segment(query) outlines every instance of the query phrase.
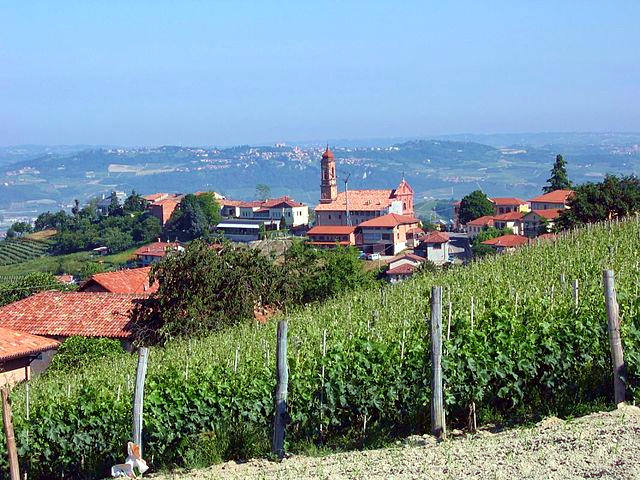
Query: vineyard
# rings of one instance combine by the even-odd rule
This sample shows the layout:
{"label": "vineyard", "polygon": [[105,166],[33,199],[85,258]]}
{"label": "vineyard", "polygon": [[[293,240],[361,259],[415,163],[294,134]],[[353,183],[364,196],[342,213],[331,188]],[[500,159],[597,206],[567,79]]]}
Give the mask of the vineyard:
{"label": "vineyard", "polygon": [[[446,415],[449,426],[466,427],[474,404],[478,424],[528,422],[547,415],[572,416],[612,405],[611,372],[601,269],[609,268],[615,271],[629,392],[640,401],[640,315],[639,283],[640,221],[636,218],[625,222],[594,226],[566,234],[562,238],[436,274],[425,274],[394,287],[364,290],[289,312],[289,426],[287,432],[287,450],[293,452],[324,448],[361,448],[385,444],[394,438],[429,431],[430,371],[428,313],[431,286],[443,285],[443,372]],[[203,466],[226,459],[265,456],[269,452],[275,380],[275,320],[265,325],[242,325],[196,340],[180,340],[150,351],[144,408],[144,455],[154,469]],[[28,416],[25,386],[15,389],[12,395],[16,433],[22,468],[32,478],[101,478],[112,464],[122,460],[130,434],[135,357],[125,353],[84,370],[61,374],[51,372],[31,381]],[[4,444],[0,442],[0,470],[6,471]],[[578,300],[574,299],[573,281],[578,280]]]}
{"label": "vineyard", "polygon": [[48,238],[33,238],[27,236],[22,238],[12,239],[8,239],[0,242],[0,266],[5,265],[10,265],[27,261],[47,255],[52,244]]}

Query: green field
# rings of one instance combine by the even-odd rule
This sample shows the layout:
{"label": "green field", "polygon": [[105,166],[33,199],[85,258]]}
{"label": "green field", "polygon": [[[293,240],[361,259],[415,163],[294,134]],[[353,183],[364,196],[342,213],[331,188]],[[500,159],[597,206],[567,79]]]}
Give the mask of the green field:
{"label": "green field", "polygon": [[[602,268],[611,268],[615,272],[630,395],[640,402],[640,319],[639,280],[640,222],[637,218],[620,224],[594,226],[562,237],[557,241],[523,248],[512,254],[498,256],[435,274],[426,273],[397,286],[359,291],[289,312],[289,412],[291,419],[286,438],[289,452],[376,447],[407,434],[429,432],[430,372],[428,313],[431,286],[444,286],[444,325],[443,378],[448,426],[465,428],[472,403],[476,406],[478,423],[506,425],[531,421],[547,415],[571,416],[613,406],[607,325],[602,282]],[[198,339],[177,340],[162,348],[151,348],[145,395],[145,456],[156,470],[178,466],[196,467],[231,458],[240,459],[268,455],[275,380],[275,333],[277,317],[265,325],[245,324]],[[121,461],[130,433],[135,356],[124,354],[118,359],[95,363],[89,370],[44,375],[31,381],[30,420],[25,418],[25,389],[21,386],[12,392],[16,430],[22,458],[31,478],[52,477],[63,471],[68,476],[100,478],[115,461]],[[574,278],[580,282],[579,306],[575,307],[571,286]],[[4,446],[0,443],[0,468],[6,468]],[[326,356],[322,352],[323,335],[326,331]]]}
{"label": "green field", "polygon": [[22,238],[8,239],[0,241],[0,266],[5,266],[20,263],[45,256],[49,252],[52,242],[47,239],[34,239],[27,237]]}

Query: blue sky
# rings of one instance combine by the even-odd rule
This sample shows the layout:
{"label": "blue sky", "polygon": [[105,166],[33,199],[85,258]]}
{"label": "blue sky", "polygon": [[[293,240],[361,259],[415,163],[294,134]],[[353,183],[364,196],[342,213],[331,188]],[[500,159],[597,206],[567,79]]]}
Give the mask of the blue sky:
{"label": "blue sky", "polygon": [[56,1],[3,1],[0,5],[0,145],[22,144],[223,145],[309,139],[414,136],[468,132],[474,133],[558,131],[640,131],[640,1],[397,1],[276,2],[210,1]]}

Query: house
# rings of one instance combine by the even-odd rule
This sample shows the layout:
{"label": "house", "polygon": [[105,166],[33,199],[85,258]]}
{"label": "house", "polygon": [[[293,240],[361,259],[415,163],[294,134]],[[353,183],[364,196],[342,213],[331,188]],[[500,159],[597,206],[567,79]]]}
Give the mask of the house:
{"label": "house", "polygon": [[468,237],[472,239],[481,232],[487,228],[494,226],[493,216],[483,216],[468,222],[465,226]]}
{"label": "house", "polygon": [[119,205],[123,205],[127,197],[127,193],[120,191],[115,191],[108,195],[102,194],[96,205],[96,208],[101,214],[106,215],[108,214],[108,210],[111,204],[112,199],[112,195],[115,194],[117,200]]}
{"label": "house", "polygon": [[142,267],[138,268],[126,269],[110,272],[101,273],[92,275],[85,283],[81,285],[78,291],[91,292],[105,292],[131,294],[150,294],[158,290],[158,283],[149,284],[149,274],[152,267]]}
{"label": "house", "polygon": [[434,231],[424,236],[421,240],[420,246],[415,251],[437,265],[441,265],[450,261],[449,254],[450,239],[448,234],[444,232]]}
{"label": "house", "polygon": [[417,227],[407,231],[407,247],[412,248],[416,248],[420,243],[420,239],[427,234],[422,228]]}
{"label": "house", "polygon": [[160,220],[161,224],[164,226],[168,221],[175,210],[181,202],[181,197],[177,197],[173,198],[166,198],[155,202],[147,206],[149,213]]}
{"label": "house", "polygon": [[408,278],[415,273],[421,264],[425,262],[425,258],[414,254],[406,254],[389,262],[389,266],[385,274],[390,283],[398,283]]}
{"label": "house", "polygon": [[117,339],[122,342],[124,348],[130,348],[133,330],[130,318],[131,311],[148,296],[133,294],[121,294],[101,292],[76,292],[44,291],[4,306],[0,308],[0,327],[34,335],[44,336],[59,341],[71,336],[98,337]]}
{"label": "house", "polygon": [[413,216],[413,210],[414,192],[404,177],[396,189],[368,190],[350,190],[338,193],[336,168],[334,154],[327,148],[321,158],[321,194],[320,203],[315,207],[316,225],[352,225],[356,226],[375,217],[380,217],[392,213],[400,215]]}
{"label": "house", "polygon": [[389,255],[394,255],[407,248],[407,232],[420,226],[420,220],[412,216],[389,213],[360,223],[359,228],[361,235],[358,239],[360,248],[364,251],[369,252],[377,252]]}
{"label": "house", "polygon": [[523,230],[523,219],[526,214],[520,211],[516,211],[512,210],[512,211],[498,215],[494,216],[493,219],[495,228],[502,229],[506,228],[510,228],[514,234],[519,235],[524,235]]}
{"label": "house", "polygon": [[235,200],[225,199],[219,201],[221,205],[221,216],[229,218],[258,219],[284,221],[285,225],[289,227],[297,227],[309,224],[309,210],[307,205],[293,200],[288,196],[281,197],[259,201],[244,202]]}
{"label": "house", "polygon": [[529,239],[519,235],[509,234],[483,241],[482,244],[491,246],[493,248],[499,253],[510,251],[512,251],[516,248],[525,245],[529,244]]}
{"label": "house", "polygon": [[134,255],[136,256],[138,263],[142,266],[147,266],[155,262],[159,261],[170,253],[184,251],[184,247],[178,242],[163,242],[159,240],[158,241],[141,247],[134,251]]}
{"label": "house", "polygon": [[529,211],[529,207],[528,203],[524,200],[514,197],[494,197],[489,200],[494,204],[494,215],[499,215],[508,213],[513,212],[524,212]]}
{"label": "house", "polygon": [[568,190],[556,190],[536,197],[530,200],[531,210],[545,210],[549,209],[556,210],[569,208],[568,204],[571,196],[575,192]]}
{"label": "house", "polygon": [[355,233],[356,227],[350,226],[334,226],[329,225],[325,226],[313,226],[307,233],[309,240],[308,244],[323,248],[332,248],[338,245],[347,246],[356,245],[356,235]]}
{"label": "house", "polygon": [[280,222],[276,220],[242,219],[226,219],[219,223],[215,228],[215,232],[231,241],[238,242],[248,242],[260,240],[263,233],[278,231],[280,226]]}
{"label": "house", "polygon": [[542,233],[547,233],[553,226],[556,220],[565,209],[543,209],[541,210],[533,210],[525,215],[522,220],[523,228],[522,234],[528,237],[534,237]]}
{"label": "house", "polygon": [[61,283],[67,285],[72,285],[76,283],[76,281],[73,275],[65,274],[61,274],[59,275],[55,275],[56,280]]}
{"label": "house", "polygon": [[59,345],[59,341],[52,339],[30,334],[7,328],[0,327],[0,387],[10,386],[17,383],[30,379],[32,373],[39,373],[38,362],[42,362],[43,358],[50,357]]}

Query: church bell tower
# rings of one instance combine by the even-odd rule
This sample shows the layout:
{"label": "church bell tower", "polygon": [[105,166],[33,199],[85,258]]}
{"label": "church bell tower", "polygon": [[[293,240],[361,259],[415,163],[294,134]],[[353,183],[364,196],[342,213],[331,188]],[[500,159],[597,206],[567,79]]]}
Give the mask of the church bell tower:
{"label": "church bell tower", "polygon": [[321,196],[320,203],[330,203],[337,198],[337,181],[334,156],[328,146],[322,155],[321,166]]}

